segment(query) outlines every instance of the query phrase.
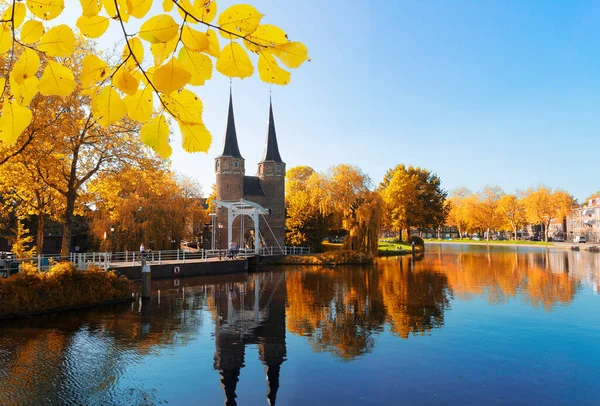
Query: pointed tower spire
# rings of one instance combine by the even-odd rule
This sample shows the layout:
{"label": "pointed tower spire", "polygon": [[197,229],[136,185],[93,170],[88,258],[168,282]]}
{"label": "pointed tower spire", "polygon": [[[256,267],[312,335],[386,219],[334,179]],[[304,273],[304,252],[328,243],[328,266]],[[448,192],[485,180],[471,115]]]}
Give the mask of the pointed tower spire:
{"label": "pointed tower spire", "polygon": [[272,104],[271,97],[270,99],[269,120],[268,127],[268,131],[265,145],[265,149],[263,157],[261,162],[270,161],[281,163],[283,162],[281,158],[279,153],[276,134],[274,120]]}
{"label": "pointed tower spire", "polygon": [[238,145],[234,118],[232,96],[231,85],[230,87],[230,94],[228,115],[223,150],[220,156],[230,156],[236,158],[242,158]]}

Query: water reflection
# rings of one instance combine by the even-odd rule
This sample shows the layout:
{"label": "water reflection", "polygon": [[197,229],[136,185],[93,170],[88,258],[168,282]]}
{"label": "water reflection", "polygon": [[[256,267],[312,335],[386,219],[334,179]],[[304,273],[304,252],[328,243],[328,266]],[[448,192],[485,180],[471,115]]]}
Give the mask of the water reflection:
{"label": "water reflection", "polygon": [[[391,334],[397,344],[424,335],[435,335],[456,300],[469,301],[481,297],[495,306],[513,302],[540,309],[545,313],[572,302],[586,285],[598,291],[600,255],[565,251],[495,249],[434,246],[422,257],[383,258],[375,267],[297,268],[276,269],[255,274],[154,282],[152,301],[144,303],[140,299],[130,304],[0,323],[0,405],[53,404],[145,404],[172,403],[159,378],[149,373],[147,363],[175,349],[192,348],[198,352],[208,351],[210,361],[196,364],[183,358],[179,361],[196,377],[197,391],[221,383],[219,393],[205,395],[206,404],[237,405],[241,378],[261,382],[262,402],[275,405],[280,391],[287,391],[281,380],[287,364],[297,362],[285,334],[301,337],[311,345],[314,352],[327,352],[344,361],[367,357],[378,345],[378,335]],[[253,363],[260,363],[263,376],[243,375],[244,368],[252,368]],[[169,385],[177,386],[183,375],[170,371]]]}

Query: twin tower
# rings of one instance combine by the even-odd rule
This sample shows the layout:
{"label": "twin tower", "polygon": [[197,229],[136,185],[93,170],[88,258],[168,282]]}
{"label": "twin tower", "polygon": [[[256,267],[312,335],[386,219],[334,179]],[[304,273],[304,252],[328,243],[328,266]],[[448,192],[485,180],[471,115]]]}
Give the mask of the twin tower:
{"label": "twin tower", "polygon": [[[232,223],[233,241],[237,243],[242,247],[246,246],[253,248],[256,240],[267,247],[283,247],[285,238],[285,182],[286,166],[281,158],[278,147],[273,114],[272,103],[270,103],[267,135],[263,157],[259,163],[257,176],[246,176],[245,161],[240,152],[237,139],[232,99],[230,93],[228,116],[223,149],[221,154],[215,159],[216,185],[216,199],[224,201],[237,201],[244,199],[258,204],[270,211],[269,215],[259,218],[260,238],[254,238],[254,225],[251,218],[247,216],[238,216]],[[217,214],[217,220],[223,227],[222,231],[226,237],[227,221],[227,209],[218,207]],[[230,242],[219,241],[222,249]]]}

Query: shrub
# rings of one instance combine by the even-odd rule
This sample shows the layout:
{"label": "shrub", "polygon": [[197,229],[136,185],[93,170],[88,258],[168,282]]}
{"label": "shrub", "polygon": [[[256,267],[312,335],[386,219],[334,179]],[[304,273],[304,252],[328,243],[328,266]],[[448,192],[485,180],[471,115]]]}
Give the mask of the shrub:
{"label": "shrub", "polygon": [[414,240],[416,246],[424,246],[424,241],[421,237],[417,236],[411,236],[409,242],[411,245]]}
{"label": "shrub", "polygon": [[0,279],[0,317],[27,314],[102,303],[123,300],[130,298],[133,291],[133,283],[124,277],[120,277],[112,271],[107,272],[101,269],[93,268],[86,271],[77,271],[72,263],[64,262],[53,265],[48,272],[38,271],[32,264],[22,264],[20,272],[6,279]]}

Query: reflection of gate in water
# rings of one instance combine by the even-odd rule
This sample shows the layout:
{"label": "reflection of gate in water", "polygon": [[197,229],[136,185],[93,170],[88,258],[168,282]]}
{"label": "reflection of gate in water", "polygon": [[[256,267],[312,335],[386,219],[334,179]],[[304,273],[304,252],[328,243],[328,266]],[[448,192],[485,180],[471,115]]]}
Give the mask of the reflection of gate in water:
{"label": "reflection of gate in water", "polygon": [[264,366],[268,385],[267,394],[268,403],[274,406],[279,385],[279,373],[286,356],[285,328],[286,295],[285,272],[255,274],[252,282],[227,283],[224,289],[217,289],[213,292],[215,324],[215,348],[214,367],[219,371],[226,398],[225,405],[236,405],[236,389],[241,369],[244,367],[246,345],[258,345],[260,360]]}

